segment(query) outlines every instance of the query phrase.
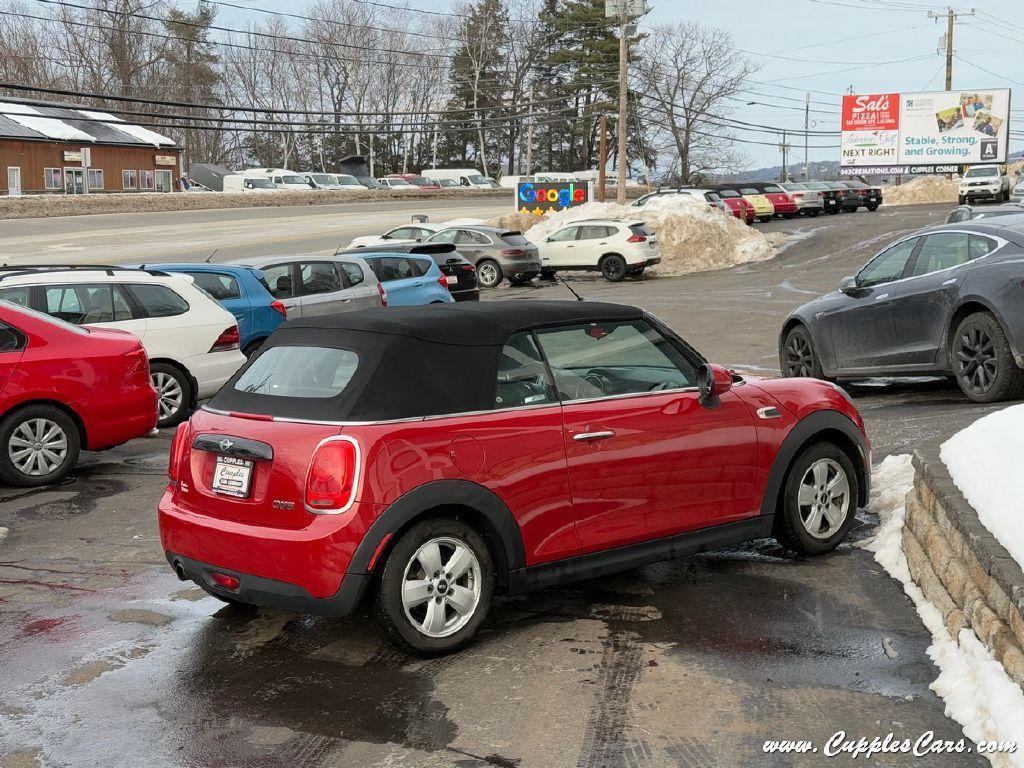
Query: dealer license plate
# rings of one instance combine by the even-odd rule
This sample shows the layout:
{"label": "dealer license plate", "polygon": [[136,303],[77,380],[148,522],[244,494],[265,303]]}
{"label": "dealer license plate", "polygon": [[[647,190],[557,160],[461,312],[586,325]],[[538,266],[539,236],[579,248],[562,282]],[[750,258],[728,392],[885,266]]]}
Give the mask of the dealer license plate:
{"label": "dealer license plate", "polygon": [[253,467],[253,461],[227,456],[218,456],[215,465],[212,483],[212,488],[214,492],[239,498],[247,498],[249,494]]}
{"label": "dealer license plate", "polygon": [[450,286],[458,284],[458,276],[452,275],[445,276],[446,284]]}

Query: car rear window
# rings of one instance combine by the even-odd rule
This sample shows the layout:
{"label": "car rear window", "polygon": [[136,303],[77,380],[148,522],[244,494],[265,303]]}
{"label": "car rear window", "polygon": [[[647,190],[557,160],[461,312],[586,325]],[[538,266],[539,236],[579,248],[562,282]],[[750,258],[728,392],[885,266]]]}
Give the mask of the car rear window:
{"label": "car rear window", "polygon": [[241,294],[237,280],[234,276],[223,273],[193,272],[185,272],[194,279],[194,284],[205,291],[215,299],[219,301],[241,298]]}
{"label": "car rear window", "polygon": [[270,348],[256,358],[234,383],[234,389],[244,393],[293,398],[318,399],[335,397],[341,394],[349,384],[358,367],[359,359],[357,353],[344,349],[308,346],[278,346]]}
{"label": "car rear window", "polygon": [[717,193],[723,198],[736,198],[740,196],[738,192],[734,190],[729,189],[725,190],[721,190]]}
{"label": "car rear window", "polygon": [[431,262],[424,259],[405,256],[394,256],[392,257],[380,257],[368,258],[367,260],[379,281],[383,283],[425,276],[429,270]]}
{"label": "car rear window", "polygon": [[767,185],[762,189],[766,193],[781,193],[785,191],[783,189],[775,185]]}
{"label": "car rear window", "polygon": [[507,244],[515,246],[521,246],[530,245],[530,242],[518,231],[502,232],[500,237]]}
{"label": "car rear window", "polygon": [[757,195],[762,193],[755,188],[751,187],[747,187],[745,188],[741,188],[740,191],[743,195]]}
{"label": "car rear window", "polygon": [[656,233],[646,224],[635,224],[630,226],[631,232],[636,235],[652,236]]}

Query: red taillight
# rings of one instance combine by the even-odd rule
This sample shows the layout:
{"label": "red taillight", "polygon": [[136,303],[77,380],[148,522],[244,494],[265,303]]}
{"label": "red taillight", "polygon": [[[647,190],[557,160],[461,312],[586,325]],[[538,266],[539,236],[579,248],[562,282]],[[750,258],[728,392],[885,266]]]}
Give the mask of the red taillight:
{"label": "red taillight", "polygon": [[233,325],[222,332],[211,347],[210,352],[223,351],[227,350],[238,349],[239,345],[239,333],[237,325]]}
{"label": "red taillight", "polygon": [[318,446],[313,455],[307,474],[305,489],[305,505],[311,512],[341,512],[348,508],[354,500],[358,469],[358,448],[353,440],[343,437],[327,438]]}
{"label": "red taillight", "polygon": [[521,257],[526,253],[521,249],[501,249],[501,254],[507,257]]}
{"label": "red taillight", "polygon": [[287,318],[287,308],[280,300],[275,300],[270,303],[270,308],[279,313],[284,317]]}
{"label": "red taillight", "polygon": [[387,294],[382,284],[378,282],[377,289],[380,296],[382,306],[387,307],[388,305],[388,299]]}
{"label": "red taillight", "polygon": [[190,438],[190,425],[187,421],[178,425],[171,443],[168,470],[169,479],[173,482],[179,481],[181,466],[188,452],[188,446]]}
{"label": "red taillight", "polygon": [[219,587],[233,591],[237,591],[240,585],[239,581],[236,577],[225,574],[213,572],[214,573],[210,573],[210,580]]}
{"label": "red taillight", "polygon": [[438,284],[445,288],[445,289],[450,291],[450,286],[449,288],[448,280],[446,275],[442,275],[437,280]]}
{"label": "red taillight", "polygon": [[460,266],[463,271],[474,272],[476,271],[475,266],[471,264],[464,264]]}
{"label": "red taillight", "polygon": [[645,235],[635,234],[627,239],[627,242],[632,243],[641,243],[646,242],[647,238]]}

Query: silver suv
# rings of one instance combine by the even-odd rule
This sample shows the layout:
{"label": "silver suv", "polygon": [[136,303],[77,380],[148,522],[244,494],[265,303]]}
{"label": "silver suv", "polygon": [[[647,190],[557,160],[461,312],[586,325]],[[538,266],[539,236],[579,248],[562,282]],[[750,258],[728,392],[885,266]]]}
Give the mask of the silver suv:
{"label": "silver suv", "polygon": [[381,306],[384,293],[376,276],[362,259],[320,255],[299,255],[295,256],[267,256],[234,260],[230,263],[257,268],[262,270],[269,292],[287,308],[289,318],[329,314]]}
{"label": "silver suv", "polygon": [[495,288],[506,276],[512,285],[522,285],[533,279],[541,272],[539,249],[518,231],[483,225],[458,225],[443,229],[425,240],[426,243],[450,243],[455,245],[459,253],[476,266],[479,285],[483,288]]}

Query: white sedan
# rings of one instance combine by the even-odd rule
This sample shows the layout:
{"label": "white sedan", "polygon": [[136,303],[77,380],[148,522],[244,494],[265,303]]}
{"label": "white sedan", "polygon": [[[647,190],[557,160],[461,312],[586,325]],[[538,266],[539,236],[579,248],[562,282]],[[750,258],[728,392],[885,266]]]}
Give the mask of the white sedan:
{"label": "white sedan", "polygon": [[441,230],[444,225],[425,223],[416,223],[401,226],[390,230],[380,235],[371,235],[356,237],[349,243],[348,248],[361,248],[378,245],[415,242],[419,242]]}
{"label": "white sedan", "polygon": [[586,270],[599,271],[609,281],[618,282],[628,275],[640,275],[646,267],[660,263],[661,258],[655,233],[641,220],[600,219],[573,222],[542,238],[526,236],[538,246],[541,259],[541,276],[550,277],[560,270]]}

